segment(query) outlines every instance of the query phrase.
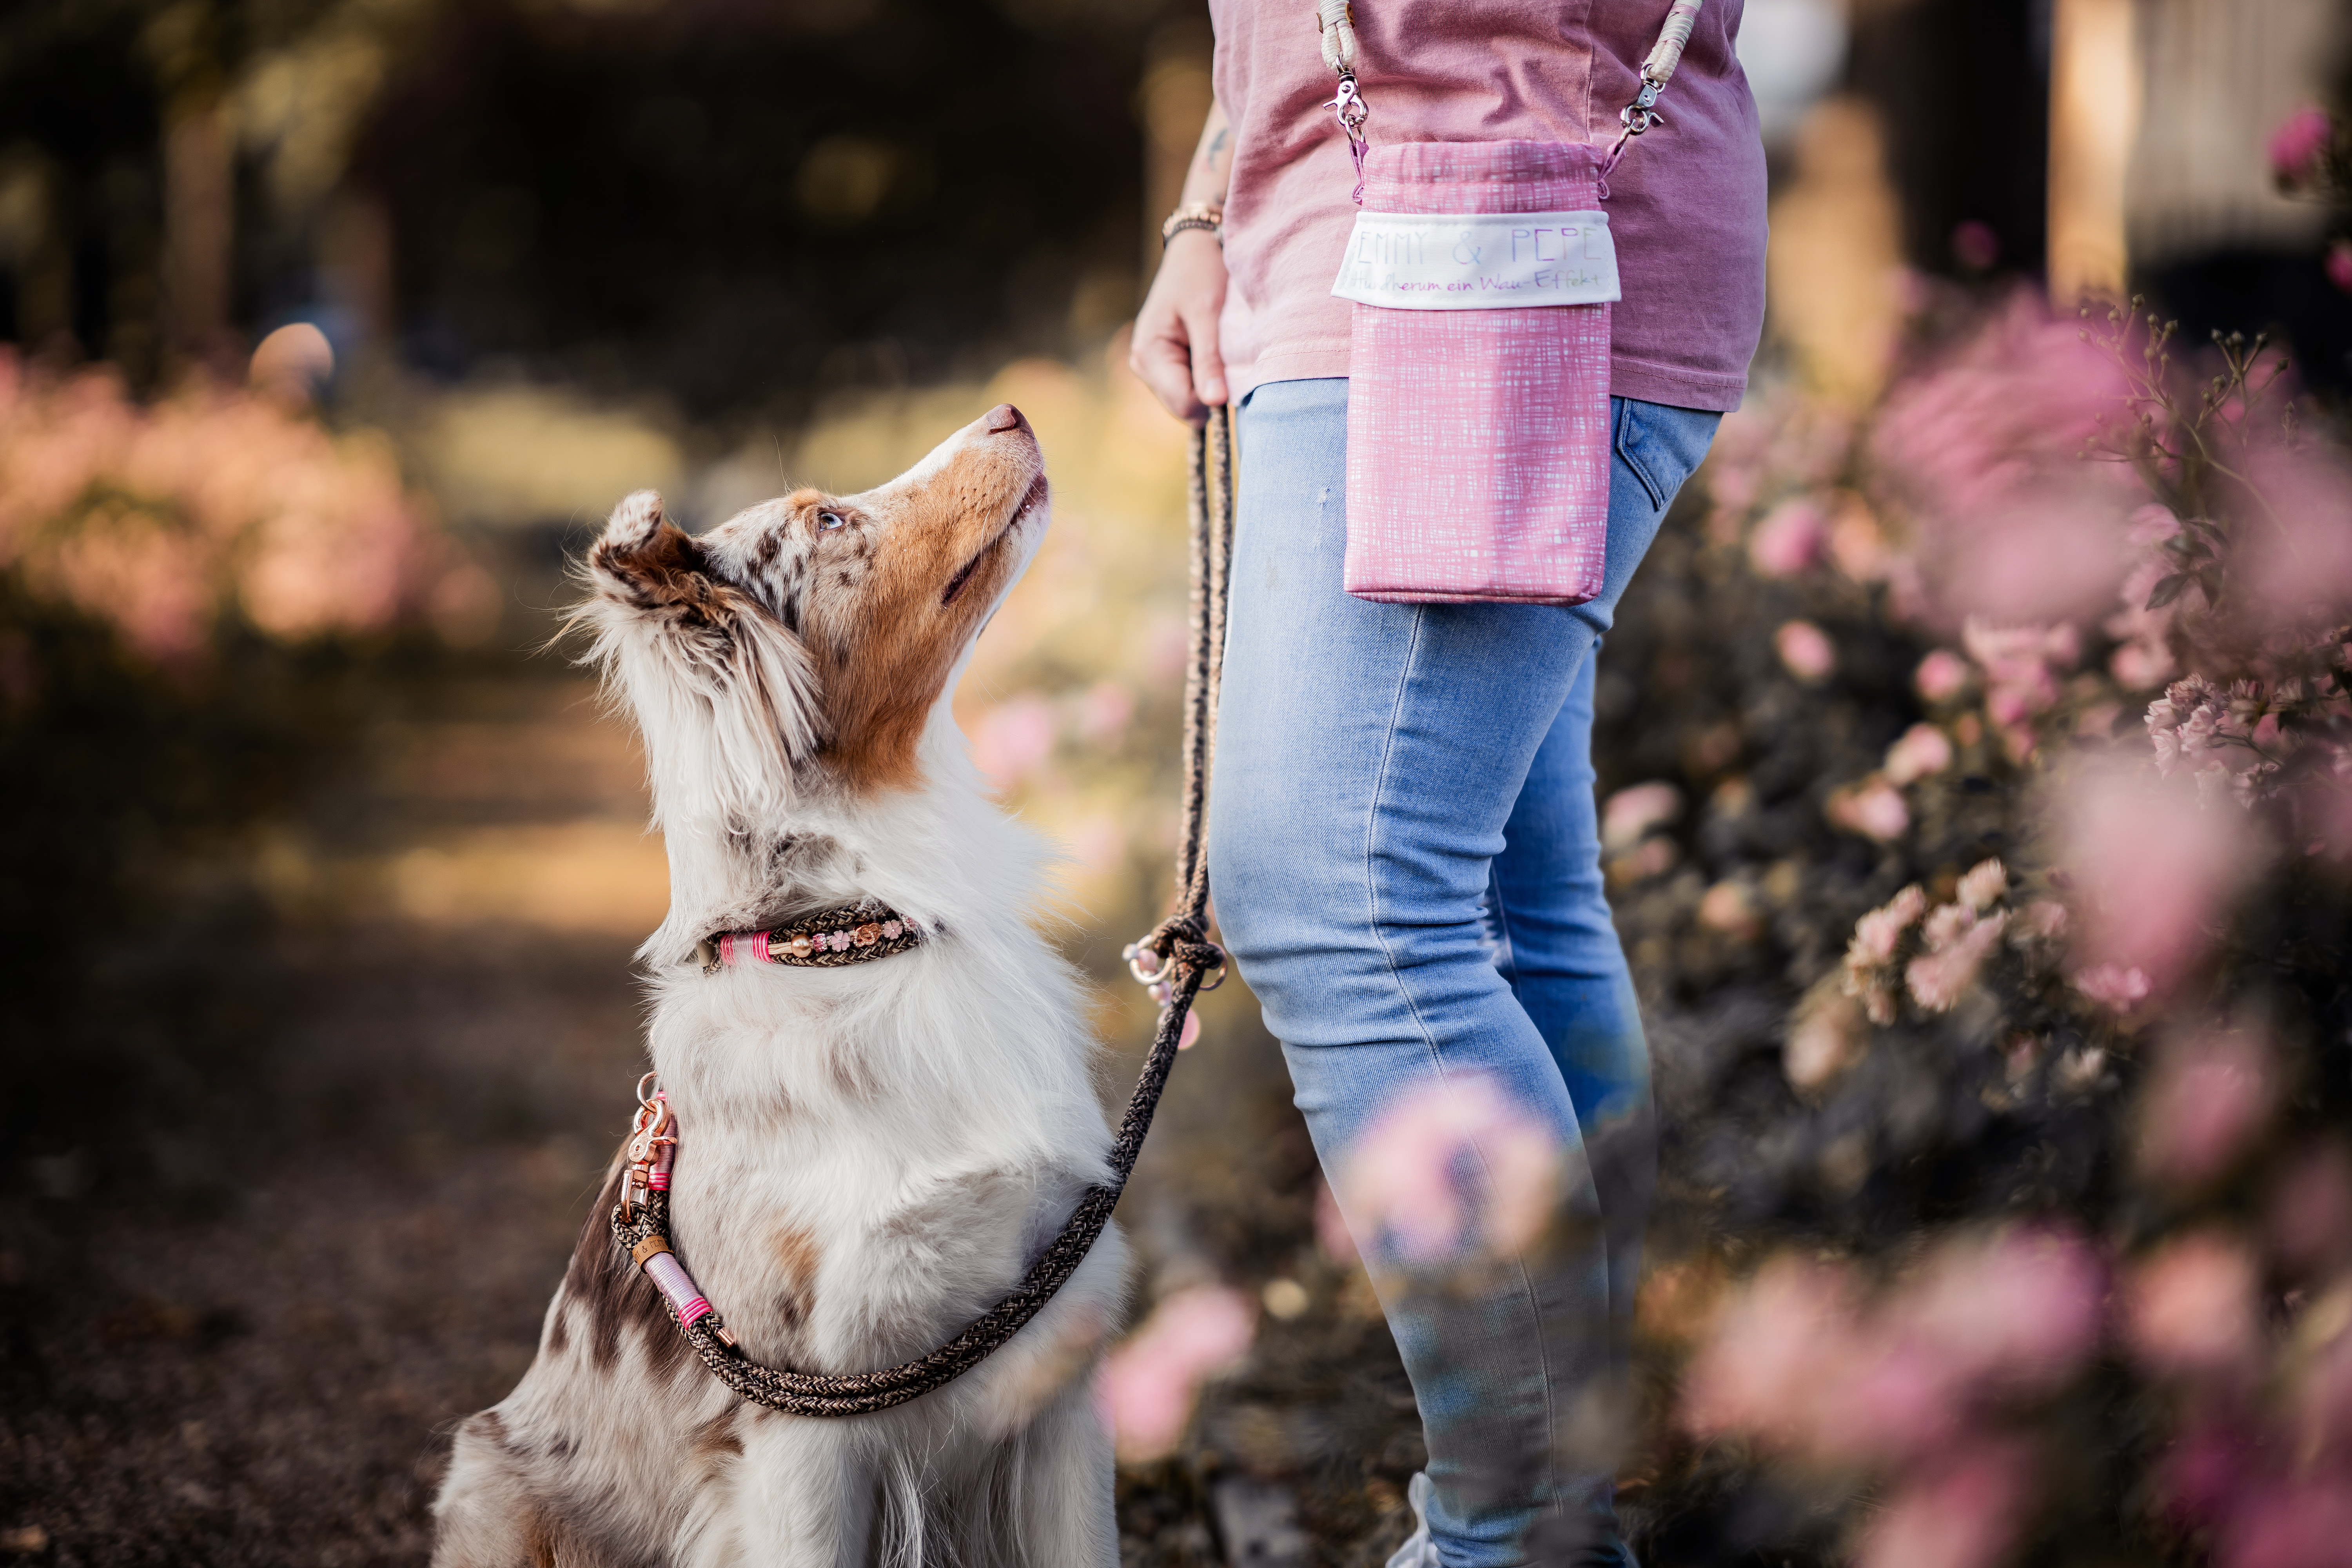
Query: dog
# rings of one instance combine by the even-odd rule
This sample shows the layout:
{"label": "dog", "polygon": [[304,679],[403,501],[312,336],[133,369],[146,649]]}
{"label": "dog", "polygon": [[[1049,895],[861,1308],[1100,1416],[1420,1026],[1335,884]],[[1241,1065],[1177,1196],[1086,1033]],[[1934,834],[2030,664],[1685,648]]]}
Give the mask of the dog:
{"label": "dog", "polygon": [[[1087,1187],[1108,1180],[1109,1132],[1095,1094],[1080,983],[1025,918],[1040,881],[1041,846],[990,803],[950,714],[949,696],[978,636],[1037,549],[1051,512],[1039,444],[1018,410],[1000,405],[887,486],[846,498],[802,489],[689,537],[646,491],[622,501],[584,563],[589,656],[642,733],[672,881],[668,916],[638,953],[650,973],[649,1056],[677,1121],[669,1240],[749,1358],[770,1367],[841,1374],[890,1367],[934,1351],[1001,1300],[1058,1232]],[[1108,1568],[1118,1561],[1111,1443],[1094,1405],[1091,1374],[1124,1304],[1124,1243],[1108,1228],[1056,1297],[1011,1341],[957,1381],[894,1409],[840,1418],[789,1415],[740,1399],[703,1364],[607,1226],[626,1171],[617,1159],[546,1315],[536,1360],[507,1399],[461,1423],[436,1508],[436,1568],[618,1564]],[[888,907],[920,934],[911,950],[840,968],[705,965],[715,933],[758,931],[864,900]]]}

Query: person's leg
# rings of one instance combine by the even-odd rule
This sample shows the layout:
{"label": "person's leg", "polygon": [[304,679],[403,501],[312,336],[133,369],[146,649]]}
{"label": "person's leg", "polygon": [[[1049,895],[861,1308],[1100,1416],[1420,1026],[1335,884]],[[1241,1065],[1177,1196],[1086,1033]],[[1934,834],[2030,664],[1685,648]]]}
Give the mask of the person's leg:
{"label": "person's leg", "polygon": [[1342,592],[1346,384],[1310,381],[1262,386],[1244,406],[1233,608],[1213,801],[1211,856],[1222,929],[1289,1060],[1298,1100],[1327,1169],[1339,1170],[1357,1138],[1400,1100],[1481,1076],[1549,1130],[1564,1158],[1566,1216],[1548,1245],[1502,1258],[1475,1291],[1423,1288],[1395,1258],[1372,1215],[1348,1213],[1382,1289],[1429,1434],[1432,1535],[1445,1568],[1507,1568],[1525,1562],[1613,1561],[1618,1550],[1606,1477],[1578,1436],[1593,1391],[1609,1384],[1610,1268],[1576,1104],[1552,1044],[1496,969],[1480,916],[1508,822],[1585,660],[1676,489],[1704,452],[1713,416],[1620,404],[1606,591],[1594,604],[1565,611],[1532,605],[1371,605]]}
{"label": "person's leg", "polygon": [[1579,1123],[1605,1224],[1612,1350],[1612,1382],[1623,1388],[1643,1237],[1654,1183],[1655,1142],[1647,1049],[1631,977],[1605,894],[1591,742],[1596,669],[1604,651],[1597,645],[1588,656],[1529,771],[1504,831],[1505,847],[1493,864],[1487,911],[1496,965],[1545,1041],[1563,1077]]}

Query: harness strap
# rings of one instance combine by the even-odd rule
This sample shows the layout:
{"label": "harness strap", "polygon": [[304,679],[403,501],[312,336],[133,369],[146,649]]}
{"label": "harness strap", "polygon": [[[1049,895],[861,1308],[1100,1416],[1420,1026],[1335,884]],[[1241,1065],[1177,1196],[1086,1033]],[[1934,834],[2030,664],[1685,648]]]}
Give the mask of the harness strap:
{"label": "harness strap", "polygon": [[1001,1347],[1044,1308],[1077,1268],[1108,1222],[1137,1161],[1175,1058],[1194,995],[1223,982],[1225,955],[1207,940],[1209,888],[1203,838],[1223,643],[1234,512],[1231,409],[1218,406],[1193,439],[1189,483],[1192,642],[1186,685],[1185,763],[1176,912],[1126,951],[1130,966],[1161,1005],[1153,1041],[1109,1152],[1110,1182],[1087,1189],[1066,1225],[1010,1293],[954,1338],[924,1357],[877,1371],[842,1374],[812,1373],[762,1365],[745,1355],[668,1244],[669,1169],[677,1143],[665,1097],[640,1082],[639,1127],[630,1147],[631,1173],[609,1217],[615,1244],[652,1280],[674,1322],[711,1373],[743,1399],[790,1414],[829,1418],[867,1414],[912,1401],[951,1382]]}

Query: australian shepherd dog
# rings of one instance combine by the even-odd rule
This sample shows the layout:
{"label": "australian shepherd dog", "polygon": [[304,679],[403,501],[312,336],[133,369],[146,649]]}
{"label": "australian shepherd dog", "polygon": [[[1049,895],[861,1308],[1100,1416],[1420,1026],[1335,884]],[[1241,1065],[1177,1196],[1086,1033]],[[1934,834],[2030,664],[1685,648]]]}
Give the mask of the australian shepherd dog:
{"label": "australian shepherd dog", "polygon": [[[1002,405],[879,489],[840,497],[803,489],[690,537],[647,491],[622,501],[584,563],[593,658],[642,732],[672,881],[667,918],[639,952],[650,973],[649,1054],[677,1123],[668,1239],[751,1360],[779,1369],[845,1374],[890,1367],[934,1351],[997,1303],[1057,1233],[1086,1188],[1108,1179],[1108,1130],[1095,1095],[1079,983],[1030,924],[1041,847],[987,800],[948,701],[976,637],[1034,554],[1049,520],[1040,447],[1019,411]],[[1108,1230],[1059,1295],[1004,1346],[957,1381],[896,1408],[836,1419],[784,1414],[741,1399],[704,1366],[607,1226],[625,1172],[616,1162],[546,1315],[536,1359],[510,1395],[461,1425],[436,1509],[440,1568],[650,1564],[1108,1568],[1117,1563],[1111,1447],[1091,1398],[1091,1373],[1123,1304],[1124,1246]],[[904,917],[922,940],[893,956],[835,968],[704,963],[718,933],[761,931],[869,900]]]}

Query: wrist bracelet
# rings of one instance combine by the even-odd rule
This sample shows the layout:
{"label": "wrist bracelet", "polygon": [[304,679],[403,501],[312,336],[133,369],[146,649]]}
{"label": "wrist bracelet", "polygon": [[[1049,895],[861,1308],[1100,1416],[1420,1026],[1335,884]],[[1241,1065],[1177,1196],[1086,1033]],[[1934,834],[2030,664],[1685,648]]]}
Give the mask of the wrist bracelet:
{"label": "wrist bracelet", "polygon": [[1180,206],[1163,223],[1160,230],[1163,250],[1177,234],[1189,229],[1200,229],[1218,234],[1221,241],[1223,208],[1215,204],[1194,203]]}

